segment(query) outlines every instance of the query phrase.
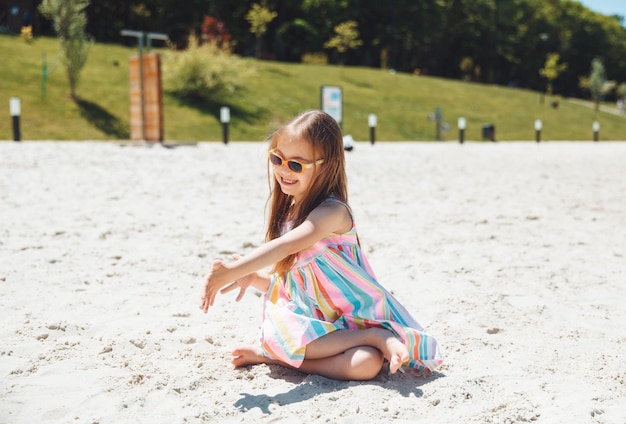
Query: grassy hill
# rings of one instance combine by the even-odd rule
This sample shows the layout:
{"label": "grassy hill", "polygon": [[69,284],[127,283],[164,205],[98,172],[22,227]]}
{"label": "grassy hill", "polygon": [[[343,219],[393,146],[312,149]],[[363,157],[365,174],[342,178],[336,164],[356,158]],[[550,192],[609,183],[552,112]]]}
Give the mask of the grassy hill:
{"label": "grassy hill", "polygon": [[[534,140],[534,120],[543,120],[542,140],[589,140],[592,136],[592,122],[597,119],[601,123],[600,140],[626,140],[626,117],[610,113],[614,108],[611,104],[604,108],[610,112],[595,111],[588,102],[561,100],[558,109],[550,108],[548,99],[541,105],[539,92],[398,73],[394,74],[378,69],[278,63],[250,59],[249,64],[255,71],[243,90],[219,102],[200,104],[184,103],[168,95],[164,96],[165,137],[167,141],[220,141],[222,136],[218,109],[227,104],[231,109],[230,140],[263,140],[268,133],[290,117],[305,109],[320,107],[320,85],[339,85],[343,88],[344,133],[352,135],[356,140],[369,140],[368,115],[373,112],[378,116],[377,139],[394,141],[435,140],[435,124],[427,119],[439,105],[451,130],[443,134],[446,140],[458,140],[457,120],[461,115],[467,119],[466,140],[482,140],[482,124],[495,124],[497,140]],[[0,120],[0,140],[12,140],[9,97],[20,96],[22,113],[21,122],[22,140],[112,140],[129,138],[129,102],[128,57],[137,53],[136,48],[99,44],[93,45],[78,88],[79,102],[70,100],[65,72],[60,61],[54,65],[58,50],[58,40],[50,38],[36,38],[30,44],[14,35],[0,35],[0,109],[6,117]],[[49,72],[44,98],[42,88],[42,55],[47,57]]]}

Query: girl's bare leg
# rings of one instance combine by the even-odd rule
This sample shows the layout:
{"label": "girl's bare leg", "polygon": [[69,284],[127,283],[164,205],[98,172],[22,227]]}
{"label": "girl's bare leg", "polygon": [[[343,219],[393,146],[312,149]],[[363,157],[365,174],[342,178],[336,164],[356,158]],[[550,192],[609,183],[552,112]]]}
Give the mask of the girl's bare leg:
{"label": "girl's bare leg", "polygon": [[319,375],[338,380],[369,380],[376,376],[382,368],[383,362],[383,355],[378,349],[368,346],[359,346],[333,356],[317,359],[305,359],[299,368],[295,368],[281,361],[271,359],[263,355],[262,350],[256,347],[243,347],[234,350],[232,363],[237,367],[262,363],[279,365],[294,369],[309,374]]}
{"label": "girl's bare leg", "polygon": [[[390,372],[395,373],[404,362],[408,361],[409,357],[407,348],[391,331],[379,328],[371,328],[363,330],[339,330],[319,338],[307,345],[304,361],[299,370],[308,373],[317,374],[331,378],[347,380],[364,380],[373,378],[380,371],[384,357],[390,361]],[[233,350],[233,364],[238,367],[247,365],[263,363],[289,366],[279,361],[270,359],[264,356],[260,348],[246,347]]]}
{"label": "girl's bare leg", "polygon": [[300,371],[311,374],[321,375],[325,377],[340,380],[369,380],[375,377],[382,369],[384,358],[381,352],[376,348],[369,346],[358,346],[333,356],[317,359],[305,359],[299,369]]}
{"label": "girl's bare leg", "polygon": [[319,359],[333,356],[348,350],[348,349],[361,346],[371,346],[381,351],[385,359],[389,360],[391,373],[395,373],[401,366],[401,365],[409,360],[409,355],[407,347],[390,331],[382,328],[370,328],[362,330],[339,330],[315,340],[306,346],[305,358],[310,359]]}

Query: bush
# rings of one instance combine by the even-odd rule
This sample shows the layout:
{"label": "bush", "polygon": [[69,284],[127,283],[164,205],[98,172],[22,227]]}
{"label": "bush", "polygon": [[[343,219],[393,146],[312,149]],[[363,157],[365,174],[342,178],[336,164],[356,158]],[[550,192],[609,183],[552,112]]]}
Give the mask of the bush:
{"label": "bush", "polygon": [[23,26],[21,29],[21,35],[22,39],[29,43],[33,40],[32,26],[28,25],[30,26]]}
{"label": "bush", "polygon": [[220,46],[215,42],[207,42],[200,45],[195,37],[191,37],[187,49],[183,51],[168,51],[163,58],[163,82],[164,90],[178,97],[208,99],[224,93],[232,93],[243,85],[243,81],[252,73],[251,67],[241,58],[232,54],[228,47]]}
{"label": "bush", "polygon": [[303,64],[311,64],[324,65],[328,64],[328,59],[326,54],[324,53],[305,53],[304,55],[303,53],[301,60]]}

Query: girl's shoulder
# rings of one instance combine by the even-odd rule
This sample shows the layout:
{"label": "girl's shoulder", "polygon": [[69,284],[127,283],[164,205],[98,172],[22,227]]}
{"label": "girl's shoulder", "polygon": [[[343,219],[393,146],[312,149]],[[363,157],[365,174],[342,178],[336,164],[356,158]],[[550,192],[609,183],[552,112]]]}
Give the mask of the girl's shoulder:
{"label": "girl's shoulder", "polygon": [[341,205],[345,207],[347,209],[351,216],[352,216],[352,211],[348,203],[340,199],[331,196],[331,197],[326,198],[322,203],[322,205],[335,204]]}
{"label": "girl's shoulder", "polygon": [[354,219],[352,211],[350,207],[347,202],[341,200],[335,197],[329,197],[320,204],[321,207],[334,209],[334,212],[343,216],[342,220],[344,223],[342,226],[345,231],[339,231],[340,234],[349,230],[354,227]]}

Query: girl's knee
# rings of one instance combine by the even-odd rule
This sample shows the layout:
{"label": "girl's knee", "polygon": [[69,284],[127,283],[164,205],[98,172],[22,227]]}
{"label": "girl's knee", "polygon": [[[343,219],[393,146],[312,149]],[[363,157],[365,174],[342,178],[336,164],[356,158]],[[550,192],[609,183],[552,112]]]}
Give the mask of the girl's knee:
{"label": "girl's knee", "polygon": [[375,377],[379,373],[382,368],[384,360],[383,354],[378,349],[367,346],[363,347],[354,348],[351,354],[351,359],[350,364],[351,374],[350,379],[357,380],[369,380]]}

